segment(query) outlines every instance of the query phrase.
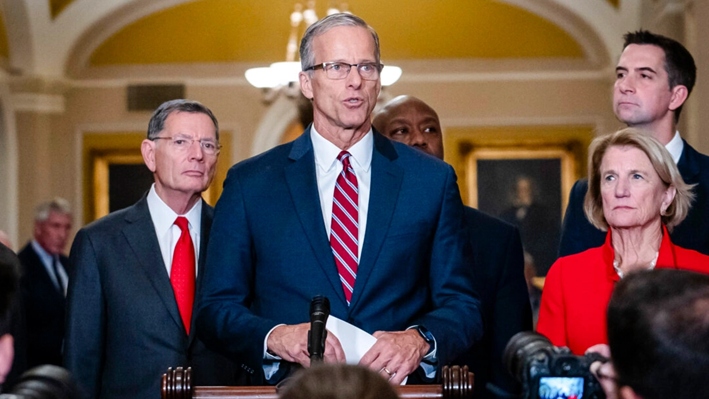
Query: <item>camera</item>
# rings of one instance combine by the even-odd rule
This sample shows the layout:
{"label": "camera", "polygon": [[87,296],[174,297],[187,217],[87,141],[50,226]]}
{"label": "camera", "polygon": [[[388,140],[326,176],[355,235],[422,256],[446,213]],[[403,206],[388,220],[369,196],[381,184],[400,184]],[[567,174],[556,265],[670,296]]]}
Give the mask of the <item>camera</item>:
{"label": "camera", "polygon": [[0,399],[77,399],[82,397],[80,392],[75,382],[67,370],[57,366],[51,365],[41,365],[33,368],[22,374],[18,383],[13,386],[11,392],[0,395]]}
{"label": "camera", "polygon": [[567,347],[554,347],[547,338],[535,332],[520,332],[513,336],[508,343],[504,352],[503,361],[509,371],[522,385],[522,398],[529,399],[604,399],[606,396],[595,376],[589,370],[591,364],[596,361],[607,362],[607,358],[595,353],[579,356],[573,355]]}

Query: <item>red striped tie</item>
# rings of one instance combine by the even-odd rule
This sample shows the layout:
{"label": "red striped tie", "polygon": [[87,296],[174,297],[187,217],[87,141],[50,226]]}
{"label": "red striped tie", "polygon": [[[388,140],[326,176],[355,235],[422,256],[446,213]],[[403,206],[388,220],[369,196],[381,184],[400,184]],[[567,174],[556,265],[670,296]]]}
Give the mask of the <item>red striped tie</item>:
{"label": "red striped tie", "polygon": [[192,311],[195,292],[195,253],[193,244],[188,227],[188,220],[181,216],[176,219],[175,223],[181,230],[181,234],[175,247],[172,263],[170,278],[180,315],[188,335],[190,331]]}
{"label": "red striped tie", "polygon": [[337,179],[333,197],[333,203],[330,242],[347,303],[350,303],[357,273],[358,257],[358,182],[353,169],[350,164],[350,154],[343,150],[337,157],[342,162],[343,168]]}

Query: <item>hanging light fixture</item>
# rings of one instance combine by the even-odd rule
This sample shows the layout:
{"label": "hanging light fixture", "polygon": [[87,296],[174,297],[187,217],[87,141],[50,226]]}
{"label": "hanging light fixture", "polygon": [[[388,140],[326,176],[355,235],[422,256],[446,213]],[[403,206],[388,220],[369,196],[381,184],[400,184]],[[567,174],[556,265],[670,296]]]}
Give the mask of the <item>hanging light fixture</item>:
{"label": "hanging light fixture", "polygon": [[[276,89],[297,87],[298,75],[301,70],[301,63],[294,60],[298,49],[298,36],[301,25],[306,28],[318,20],[315,10],[315,0],[310,0],[305,10],[300,3],[296,3],[290,17],[291,28],[286,50],[286,61],[276,62],[267,67],[249,68],[245,73],[245,77],[252,86],[265,89]],[[391,85],[399,79],[402,73],[401,68],[394,66],[384,66],[381,75],[381,82],[383,86]],[[327,15],[342,12],[348,12],[345,5],[339,9],[332,6],[327,9]]]}

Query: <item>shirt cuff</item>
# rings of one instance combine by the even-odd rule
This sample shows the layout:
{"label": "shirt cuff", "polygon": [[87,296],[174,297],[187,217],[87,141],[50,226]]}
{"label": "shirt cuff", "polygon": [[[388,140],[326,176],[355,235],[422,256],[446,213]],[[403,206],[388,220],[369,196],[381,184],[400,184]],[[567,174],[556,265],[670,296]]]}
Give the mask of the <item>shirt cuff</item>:
{"label": "shirt cuff", "polygon": [[280,324],[273,327],[266,335],[264,339],[263,348],[263,368],[264,374],[266,381],[270,382],[270,380],[278,371],[280,367],[280,360],[283,360],[279,356],[272,354],[268,352],[267,342],[270,335],[274,329],[285,324]]}

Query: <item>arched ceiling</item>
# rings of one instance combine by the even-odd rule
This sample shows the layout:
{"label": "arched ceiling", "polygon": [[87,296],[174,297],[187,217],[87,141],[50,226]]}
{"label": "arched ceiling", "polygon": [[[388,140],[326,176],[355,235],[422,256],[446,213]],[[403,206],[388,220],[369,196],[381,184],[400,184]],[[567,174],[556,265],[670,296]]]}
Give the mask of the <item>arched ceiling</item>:
{"label": "arched ceiling", "polygon": [[[558,26],[534,14],[512,5],[486,0],[446,1],[414,0],[349,0],[349,10],[362,17],[379,32],[382,43],[382,57],[386,60],[473,58],[583,57],[583,52],[578,43]],[[169,8],[144,17],[130,24],[114,34],[94,51],[90,58],[90,65],[143,64],[209,62],[270,62],[284,59],[286,42],[290,31],[289,18],[295,0],[198,0]],[[321,1],[317,10],[320,16],[325,15],[326,2]],[[191,29],[196,26],[208,28]]]}
{"label": "arched ceiling", "polygon": [[[147,65],[198,63],[235,63],[254,64],[283,60],[289,29],[289,16],[296,2],[306,0],[0,0],[0,55],[4,60],[3,66],[14,75],[61,78],[91,76],[93,72],[106,66]],[[542,59],[565,58],[600,67],[616,57],[620,38],[627,29],[638,28],[641,0],[389,0],[348,0],[347,9],[365,18],[382,36],[383,60],[410,61],[429,60]],[[327,5],[338,5],[342,0],[316,0],[318,14],[323,17]]]}

